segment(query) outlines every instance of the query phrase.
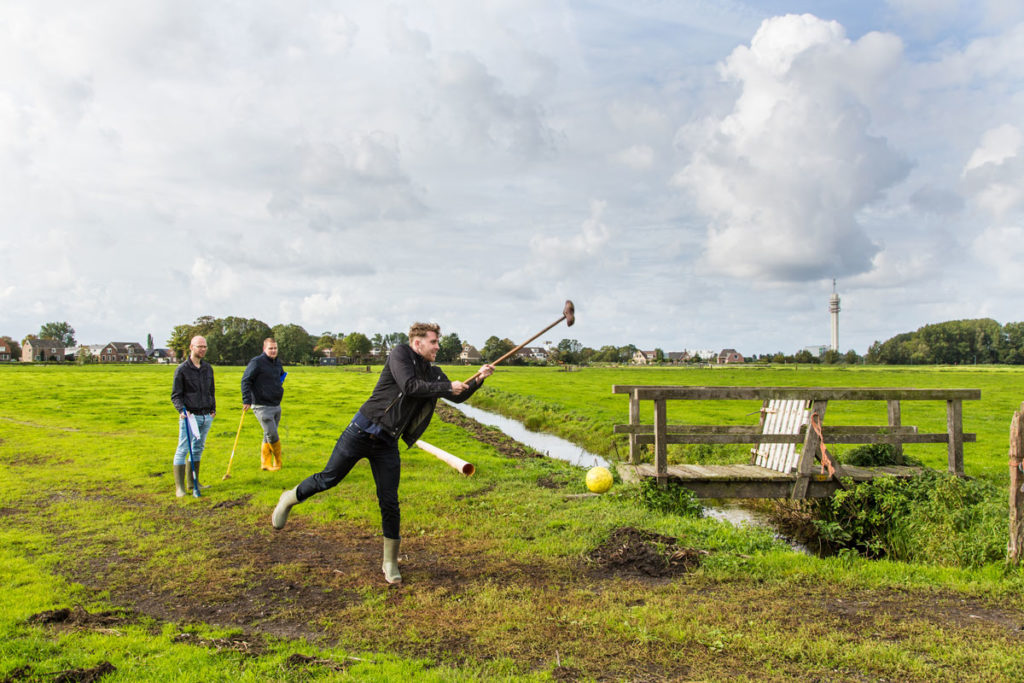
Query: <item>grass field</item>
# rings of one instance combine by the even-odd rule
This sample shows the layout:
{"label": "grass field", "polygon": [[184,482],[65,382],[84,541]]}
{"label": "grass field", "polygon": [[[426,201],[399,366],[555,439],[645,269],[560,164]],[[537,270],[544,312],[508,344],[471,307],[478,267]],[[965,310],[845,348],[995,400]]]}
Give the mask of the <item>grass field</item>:
{"label": "grass field", "polygon": [[[259,429],[248,416],[229,480],[222,480],[240,414],[239,368],[216,368],[220,409],[203,460],[204,498],[174,498],[170,470],[177,420],[169,401],[172,367],[0,367],[0,423],[0,569],[8,580],[0,598],[0,680],[33,680],[112,666],[102,680],[792,680],[1024,680],[1022,576],[995,563],[970,570],[863,559],[850,555],[822,559],[797,553],[762,529],[736,529],[722,522],[651,512],[637,505],[630,487],[619,485],[603,498],[566,498],[584,491],[582,471],[543,458],[510,458],[460,428],[436,418],[423,438],[476,464],[477,475],[465,478],[417,448],[402,453],[403,587],[387,588],[380,572],[379,518],[368,466],[360,464],[340,486],[297,507],[283,532],[270,529],[268,515],[281,491],[322,467],[336,438],[376,382],[376,374],[329,368],[290,368],[282,424],[285,467],[279,474],[258,472]],[[473,403],[524,419],[610,457],[626,452],[610,438],[612,424],[626,421],[626,398],[610,394],[611,384],[966,387],[982,389],[983,400],[964,404],[965,430],[978,433],[978,443],[965,446],[966,473],[1005,483],[1008,428],[1024,374],[1014,369],[800,369],[716,370],[588,369],[568,374],[551,369],[500,369]],[[616,552],[637,549],[615,531],[626,530],[700,560],[645,572],[641,563],[609,564]],[[674,406],[670,421],[744,423],[756,403]],[[829,407],[829,423],[884,423],[884,404],[842,406]],[[904,406],[903,423],[940,431],[945,424],[943,405]],[[943,448],[919,447],[911,453],[938,468],[946,462]],[[451,367],[454,379],[472,371]]]}

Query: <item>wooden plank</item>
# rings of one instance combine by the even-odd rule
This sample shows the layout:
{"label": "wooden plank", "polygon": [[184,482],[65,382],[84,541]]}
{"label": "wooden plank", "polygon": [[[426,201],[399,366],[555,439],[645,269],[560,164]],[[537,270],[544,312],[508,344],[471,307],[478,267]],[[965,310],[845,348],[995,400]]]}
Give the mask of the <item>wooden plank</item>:
{"label": "wooden plank", "polygon": [[1022,485],[1024,478],[1024,413],[1024,402],[1012,417],[1010,432],[1009,459],[1009,480],[1010,484],[1009,509],[1009,537],[1007,555],[1007,561],[1014,566],[1020,565],[1021,556],[1024,551],[1024,491]]}
{"label": "wooden plank", "polygon": [[[774,444],[800,443],[805,441],[805,434],[791,435],[781,434],[777,435],[755,434],[670,434],[665,437],[665,444],[708,444],[712,445],[755,444],[761,443]],[[901,436],[873,435],[856,435],[832,437],[826,436],[826,443],[846,445],[857,444],[892,443],[898,442],[916,444],[949,444],[949,435],[945,433],[931,433]],[[643,445],[655,444],[654,435],[641,434],[636,436],[637,443]],[[974,433],[962,433],[962,442],[976,442],[978,436]]]}
{"label": "wooden plank", "polygon": [[655,427],[654,438],[655,461],[657,469],[658,485],[664,487],[667,483],[667,453],[666,430],[666,403],[664,399],[656,399],[654,402],[654,425]]}
{"label": "wooden plank", "polygon": [[[668,468],[666,475],[668,479],[691,490],[700,498],[787,498],[791,496],[796,475],[786,475],[760,466],[739,464],[725,466],[673,465]],[[813,473],[807,480],[806,498],[820,498],[830,496],[839,488],[836,482],[825,475]],[[847,474],[856,481],[864,481],[881,476],[894,476],[890,473],[880,473],[877,468],[863,468],[846,466]],[[649,463],[630,467],[638,477],[657,477],[656,468]],[[909,477],[920,472],[920,468],[896,467],[896,476]]]}
{"label": "wooden plank", "polygon": [[[901,424],[901,406],[899,400],[889,400],[887,403],[887,409],[888,425],[892,428],[898,428]],[[903,456],[903,444],[897,441],[894,445],[895,456],[901,460]]]}
{"label": "wooden plank", "polygon": [[[804,441],[806,432],[798,434],[759,434],[754,432],[723,434],[678,434],[670,431],[665,438],[665,443],[705,443],[721,445],[735,443],[800,443]],[[829,434],[823,430],[825,437],[825,443],[849,444],[854,443],[895,443],[899,441],[906,443],[949,443],[949,435],[944,432],[925,434],[890,435],[884,434]],[[647,445],[654,442],[654,434],[636,434],[637,443]],[[978,435],[973,432],[966,432],[961,435],[965,443],[977,443]]]}
{"label": "wooden plank", "polygon": [[[639,415],[640,413],[639,400],[635,395],[631,395],[629,403],[629,422],[631,426],[635,426],[639,424]],[[636,440],[635,436],[631,434],[629,441],[629,462],[636,465],[640,460],[639,445]]]}
{"label": "wooden plank", "polygon": [[977,400],[981,398],[981,389],[862,388],[824,387],[755,387],[624,385],[613,385],[613,393],[632,393],[642,400],[666,399],[675,400],[700,400],[719,399],[742,400],[787,399],[820,400],[828,401],[835,400]]}
{"label": "wooden plank", "polygon": [[[809,429],[806,433],[806,437],[797,468],[798,477],[793,487],[792,498],[801,499],[806,497],[808,488],[810,475],[813,467],[815,454],[819,448],[820,440],[815,430]],[[813,401],[810,409],[811,413],[818,413],[820,420],[824,420],[827,405],[827,401]]]}
{"label": "wooden plank", "polygon": [[960,400],[948,400],[947,405],[948,455],[948,467],[950,472],[959,475],[964,475],[963,462],[963,445],[964,441],[962,427],[962,404]]}
{"label": "wooden plank", "polygon": [[[882,426],[861,425],[857,426],[836,425],[823,427],[823,433],[827,436],[896,435],[912,435],[918,433],[918,428],[914,426],[901,426],[893,428]],[[666,434],[725,434],[762,435],[762,431],[750,426],[739,425],[666,425]],[[613,426],[613,432],[617,434],[654,434],[654,425],[639,424],[635,425],[620,425]],[[802,434],[807,428],[807,424],[802,424],[799,431],[790,435]]]}

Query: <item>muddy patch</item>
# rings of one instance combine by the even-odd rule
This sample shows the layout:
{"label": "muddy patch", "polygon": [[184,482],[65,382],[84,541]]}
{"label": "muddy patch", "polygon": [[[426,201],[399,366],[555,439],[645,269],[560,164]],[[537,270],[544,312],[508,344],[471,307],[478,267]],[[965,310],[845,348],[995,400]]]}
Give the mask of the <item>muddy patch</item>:
{"label": "muddy patch", "polygon": [[658,578],[666,578],[688,573],[699,567],[703,557],[709,555],[708,551],[681,546],[677,538],[628,527],[622,527],[613,531],[608,540],[593,551],[586,558],[597,570],[597,575],[618,576],[642,576]]}
{"label": "muddy patch", "polygon": [[252,497],[252,494],[247,494],[236,499],[222,501],[215,504],[210,509],[227,509],[245,506]]}
{"label": "muddy patch", "polygon": [[223,651],[239,653],[249,656],[258,656],[267,650],[261,638],[243,636],[227,638],[205,638],[193,633],[180,633],[171,640],[176,643],[180,643],[212,649],[219,653]]}
{"label": "muddy patch", "polygon": [[[340,662],[330,659],[324,659],[296,653],[288,657],[284,664],[291,669],[304,670],[315,668],[326,669],[337,672],[344,671],[352,662],[348,661],[344,662]],[[350,658],[354,661],[363,661],[356,658]]]}
{"label": "muddy patch", "polygon": [[492,482],[487,485],[479,489],[463,494],[455,496],[455,500],[465,500],[485,495],[496,488],[496,484]]}
{"label": "muddy patch", "polygon": [[512,458],[528,458],[545,457],[543,453],[530,448],[506,435],[497,428],[485,425],[473,419],[466,416],[456,409],[439,403],[435,409],[435,414],[444,422],[458,426],[468,432],[476,439],[493,447],[503,455]]}
{"label": "muddy patch", "polygon": [[124,611],[118,610],[95,612],[90,613],[80,605],[75,605],[74,607],[49,610],[37,613],[29,617],[27,622],[31,624],[60,626],[66,628],[92,628],[131,623],[134,619],[131,614]]}
{"label": "muddy patch", "polygon": [[13,683],[23,681],[53,681],[57,683],[92,683],[100,680],[105,676],[117,670],[109,661],[104,661],[94,667],[64,670],[55,672],[36,672],[28,665],[15,668],[4,679],[0,679],[0,683]]}
{"label": "muddy patch", "polygon": [[538,487],[550,489],[561,489],[566,487],[566,484],[562,478],[553,474],[547,474],[538,478],[536,482]]}

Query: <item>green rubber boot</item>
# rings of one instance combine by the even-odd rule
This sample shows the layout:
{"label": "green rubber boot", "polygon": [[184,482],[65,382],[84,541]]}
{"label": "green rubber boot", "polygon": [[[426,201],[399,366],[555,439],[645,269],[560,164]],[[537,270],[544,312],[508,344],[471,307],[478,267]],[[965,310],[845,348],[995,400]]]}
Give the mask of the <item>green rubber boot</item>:
{"label": "green rubber boot", "polygon": [[299,502],[297,498],[297,487],[284,491],[280,496],[279,501],[272,514],[272,526],[279,530],[284,528],[291,508]]}
{"label": "green rubber boot", "polygon": [[186,465],[173,465],[173,473],[175,484],[177,497],[183,497],[187,495],[187,492],[185,482],[185,475]]}
{"label": "green rubber boot", "polygon": [[[201,461],[197,461],[190,467],[188,463],[182,466],[185,468],[186,493],[191,493],[193,490],[193,477],[192,468],[194,468],[197,478],[199,473]],[[199,488],[201,490],[206,489],[210,485],[203,485],[200,481]]]}
{"label": "green rubber boot", "polygon": [[399,584],[403,581],[398,566],[398,557],[400,545],[400,539],[392,539],[384,537],[383,561],[382,568],[386,581],[390,584]]}

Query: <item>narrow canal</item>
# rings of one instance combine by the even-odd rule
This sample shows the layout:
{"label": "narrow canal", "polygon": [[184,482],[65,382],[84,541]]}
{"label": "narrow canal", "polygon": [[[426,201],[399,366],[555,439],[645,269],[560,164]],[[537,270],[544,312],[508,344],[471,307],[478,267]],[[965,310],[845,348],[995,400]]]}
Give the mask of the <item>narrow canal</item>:
{"label": "narrow canal", "polygon": [[[456,404],[444,401],[448,405],[480,423],[497,428],[511,438],[551,457],[585,468],[597,466],[612,467],[611,463],[600,456],[590,452],[569,441],[550,434],[529,430],[519,421],[466,404]],[[704,507],[705,516],[728,522],[736,526],[747,524],[753,526],[769,527],[770,525],[764,516],[737,503],[728,501],[721,501],[716,504]]]}

